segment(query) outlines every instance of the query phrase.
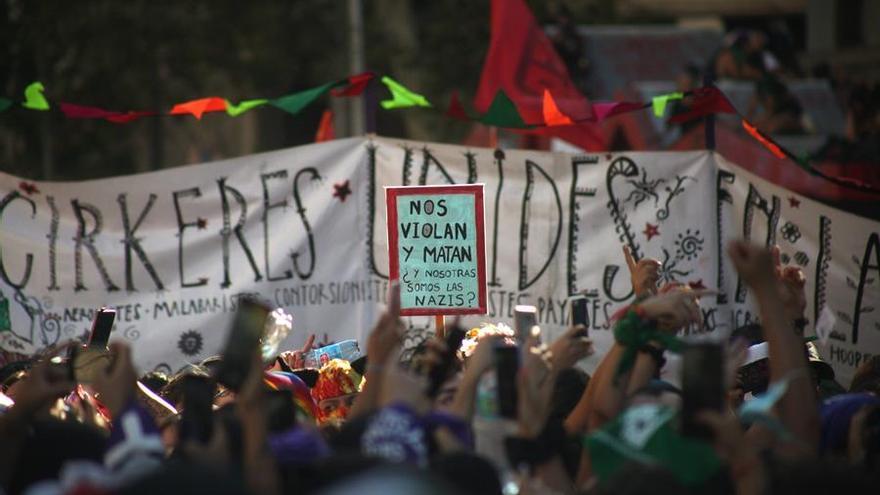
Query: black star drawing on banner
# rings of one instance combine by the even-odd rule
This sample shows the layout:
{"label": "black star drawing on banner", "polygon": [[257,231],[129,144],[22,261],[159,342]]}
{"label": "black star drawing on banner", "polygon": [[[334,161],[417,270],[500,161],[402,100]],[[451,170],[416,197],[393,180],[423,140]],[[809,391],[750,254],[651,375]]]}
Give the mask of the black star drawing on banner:
{"label": "black star drawing on banner", "polygon": [[199,217],[197,220],[197,227],[200,231],[205,229],[207,224],[207,220],[203,218]]}
{"label": "black star drawing on banner", "polygon": [[799,200],[793,196],[788,198],[789,203],[791,208],[799,208],[800,204],[800,200]]}
{"label": "black star drawing on banner", "polygon": [[352,192],[349,184],[349,180],[346,180],[342,183],[333,185],[334,188],[333,197],[337,197],[341,202],[345,202],[347,196],[351,194]]}

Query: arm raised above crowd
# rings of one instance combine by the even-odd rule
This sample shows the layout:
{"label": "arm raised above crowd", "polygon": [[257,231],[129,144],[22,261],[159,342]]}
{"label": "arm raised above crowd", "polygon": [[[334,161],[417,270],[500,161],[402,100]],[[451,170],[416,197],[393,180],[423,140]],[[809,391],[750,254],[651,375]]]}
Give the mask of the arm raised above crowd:
{"label": "arm raised above crowd", "polygon": [[790,378],[789,388],[777,405],[777,411],[783,424],[801,442],[779,445],[776,450],[786,456],[812,456],[817,454],[820,434],[817,398],[815,389],[811,381],[802,339],[795,333],[790,308],[797,304],[797,297],[792,298],[782,295],[790,292],[792,287],[778,276],[772,252],[768,249],[741,241],[734,241],[729,246],[728,252],[738,273],[753,291],[758,305],[768,351],[771,383]]}
{"label": "arm raised above crowd", "polygon": [[349,420],[365,415],[377,409],[380,399],[385,367],[389,365],[395,350],[400,344],[403,336],[403,325],[400,319],[400,286],[396,283],[392,283],[389,287],[387,309],[381,316],[372,330],[367,342],[367,366],[364,387],[355,400],[349,415]]}

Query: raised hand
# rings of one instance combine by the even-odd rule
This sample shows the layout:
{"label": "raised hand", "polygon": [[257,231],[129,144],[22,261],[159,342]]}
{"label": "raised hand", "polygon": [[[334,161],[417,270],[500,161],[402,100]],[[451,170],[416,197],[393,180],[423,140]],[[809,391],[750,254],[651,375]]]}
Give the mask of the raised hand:
{"label": "raised hand", "polygon": [[537,339],[531,336],[524,344],[524,348],[528,350],[522,353],[523,364],[517,377],[518,421],[520,435],[526,438],[536,438],[545,427],[552,405],[552,396],[556,379],[556,372],[536,349]]}
{"label": "raised hand", "polygon": [[389,286],[388,306],[370,333],[367,344],[368,365],[381,366],[386,364],[394,349],[400,342],[404,334],[403,324],[400,318],[400,285],[395,282]]}
{"label": "raised hand", "polygon": [[648,319],[656,321],[660,331],[676,332],[689,324],[702,324],[702,316],[698,302],[700,297],[717,293],[711,290],[693,290],[683,287],[678,287],[661,294],[651,297],[638,304]]}
{"label": "raised hand", "polygon": [[593,354],[594,350],[592,344],[592,340],[584,336],[587,328],[582,325],[577,325],[570,328],[553,342],[549,347],[551,355],[551,363],[554,369],[557,371],[573,367],[577,362]]}
{"label": "raised hand", "polygon": [[304,368],[305,364],[304,360],[306,354],[314,348],[315,334],[311,334],[307,339],[301,349],[290,351],[286,351],[280,354],[280,357],[290,369],[295,370]]}
{"label": "raised hand", "polygon": [[113,419],[120,413],[134,396],[137,376],[132,360],[129,346],[120,342],[110,343],[110,365],[94,373],[94,379],[91,385],[96,390],[96,396],[110,411]]}
{"label": "raised hand", "polygon": [[803,272],[799,267],[791,266],[783,266],[780,260],[780,251],[778,246],[774,245],[771,249],[771,255],[773,257],[778,288],[786,314],[792,321],[803,317],[807,304],[806,299],[805,288],[806,278]]}
{"label": "raised hand", "polygon": [[728,246],[728,253],[740,277],[753,289],[770,288],[775,285],[776,278],[775,274],[777,266],[774,261],[772,252],[765,248],[742,241],[731,241]]}
{"label": "raised hand", "polygon": [[641,297],[656,294],[659,277],[659,270],[662,265],[658,260],[648,258],[644,258],[636,262],[628,246],[624,245],[623,250],[627,265],[630,272],[631,281],[634,292],[637,297]]}
{"label": "raised hand", "polygon": [[62,367],[47,360],[38,363],[30,369],[17,388],[13,410],[25,417],[35,413],[52,404],[54,400],[66,395],[75,387],[75,383],[68,377]]}

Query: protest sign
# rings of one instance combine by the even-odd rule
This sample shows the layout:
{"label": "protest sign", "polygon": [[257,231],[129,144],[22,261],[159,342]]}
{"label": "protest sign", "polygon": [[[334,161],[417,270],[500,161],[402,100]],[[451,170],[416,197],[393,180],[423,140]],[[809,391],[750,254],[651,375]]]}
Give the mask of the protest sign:
{"label": "protest sign", "polygon": [[386,196],[390,280],[400,280],[401,294],[401,314],[405,316],[419,315],[486,314],[486,289],[483,184],[475,185],[387,187]]}

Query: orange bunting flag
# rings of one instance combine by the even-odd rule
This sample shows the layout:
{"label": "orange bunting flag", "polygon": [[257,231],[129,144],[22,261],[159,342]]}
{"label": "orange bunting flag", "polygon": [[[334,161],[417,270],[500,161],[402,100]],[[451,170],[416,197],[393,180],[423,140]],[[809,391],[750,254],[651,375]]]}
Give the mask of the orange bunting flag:
{"label": "orange bunting flag", "polygon": [[544,88],[543,97],[543,108],[542,106],[544,121],[547,126],[553,126],[574,125],[574,122],[567,116],[560,111],[549,90]]}
{"label": "orange bunting flag", "polygon": [[758,141],[776,157],[780,159],[785,159],[787,156],[778,145],[765,136],[756,128],[743,119],[742,124],[743,128],[754,138]]}
{"label": "orange bunting flag", "polygon": [[218,97],[209,97],[190,101],[174,105],[169,114],[174,115],[192,114],[196,119],[201,119],[204,113],[226,111],[226,100]]}
{"label": "orange bunting flag", "polygon": [[315,143],[320,142],[329,141],[335,139],[335,131],[333,121],[333,111],[327,108],[323,113],[315,137]]}

